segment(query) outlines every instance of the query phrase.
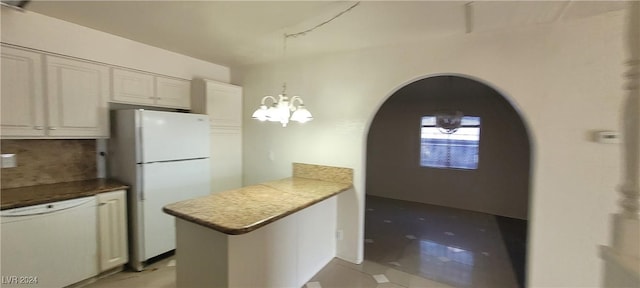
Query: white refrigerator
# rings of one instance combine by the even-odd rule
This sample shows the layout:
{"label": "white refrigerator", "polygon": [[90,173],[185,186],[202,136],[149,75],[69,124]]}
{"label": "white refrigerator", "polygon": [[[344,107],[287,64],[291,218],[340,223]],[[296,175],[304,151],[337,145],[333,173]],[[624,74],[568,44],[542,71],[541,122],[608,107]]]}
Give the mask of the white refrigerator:
{"label": "white refrigerator", "polygon": [[165,205],[183,200],[204,196],[210,194],[210,168],[209,119],[207,115],[134,109],[113,111],[111,137],[109,141],[109,176],[130,185],[128,202],[130,267],[138,271],[142,271],[146,261],[165,252],[175,249],[175,225],[173,217],[164,213],[162,209]]}

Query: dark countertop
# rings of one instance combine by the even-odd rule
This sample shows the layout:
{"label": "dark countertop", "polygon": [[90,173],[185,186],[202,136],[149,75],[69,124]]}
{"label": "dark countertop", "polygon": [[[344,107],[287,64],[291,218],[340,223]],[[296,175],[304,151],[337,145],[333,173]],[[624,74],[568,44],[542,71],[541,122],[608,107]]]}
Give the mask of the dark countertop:
{"label": "dark countertop", "polygon": [[114,180],[104,179],[93,179],[88,180],[58,183],[6,189],[0,190],[0,210],[8,209],[59,201],[95,195],[100,193],[128,189],[128,186]]}
{"label": "dark countertop", "polygon": [[237,235],[250,232],[291,214],[345,191],[353,187],[351,183],[340,183],[295,177],[288,178],[240,188],[235,190],[231,190],[167,205],[163,208],[164,212],[177,217],[218,231],[226,234]]}

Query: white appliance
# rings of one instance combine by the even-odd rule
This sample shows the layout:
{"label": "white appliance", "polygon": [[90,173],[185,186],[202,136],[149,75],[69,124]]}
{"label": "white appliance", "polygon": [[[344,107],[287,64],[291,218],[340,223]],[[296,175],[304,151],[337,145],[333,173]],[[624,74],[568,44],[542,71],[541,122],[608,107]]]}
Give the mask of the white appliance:
{"label": "white appliance", "polygon": [[98,274],[97,247],[97,212],[95,196],[0,211],[2,256],[1,260],[2,278],[1,287],[64,287],[92,277]]}
{"label": "white appliance", "polygon": [[162,211],[164,205],[210,194],[210,168],[209,119],[207,115],[134,109],[136,110],[113,110],[111,138],[109,142],[109,168],[111,177],[130,185],[128,213],[129,217],[130,253],[130,267],[141,272],[146,261],[153,257],[175,249],[175,219]]}

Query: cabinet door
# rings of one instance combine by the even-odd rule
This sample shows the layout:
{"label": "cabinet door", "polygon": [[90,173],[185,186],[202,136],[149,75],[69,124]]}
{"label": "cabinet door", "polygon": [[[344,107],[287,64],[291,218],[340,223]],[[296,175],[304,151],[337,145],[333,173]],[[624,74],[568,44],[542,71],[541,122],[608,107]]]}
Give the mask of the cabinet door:
{"label": "cabinet door", "polygon": [[168,78],[156,76],[156,105],[161,106],[188,109],[191,107],[190,98],[191,97],[190,92],[191,87],[190,81]]}
{"label": "cabinet door", "polygon": [[113,81],[112,100],[115,102],[146,105],[153,105],[155,101],[154,90],[154,78],[152,75],[131,71],[114,68],[112,71]]}
{"label": "cabinet door", "polygon": [[242,134],[240,128],[213,128],[211,134],[211,158],[211,192],[213,193],[240,188],[242,185]]}
{"label": "cabinet door", "polygon": [[209,115],[212,126],[241,127],[242,125],[242,87],[224,83],[220,83],[211,81],[207,81],[206,85],[207,105],[207,114]]}
{"label": "cabinet door", "polygon": [[45,136],[44,125],[44,102],[42,84],[42,69],[41,54],[2,46],[1,59],[2,63],[1,68],[1,108],[0,133],[2,137],[16,137]]}
{"label": "cabinet door", "polygon": [[60,136],[84,138],[109,137],[108,117],[109,75],[109,69],[105,66],[53,56],[46,56],[48,101],[49,123],[48,132],[49,136]]}
{"label": "cabinet door", "polygon": [[127,231],[126,202],[125,191],[116,191],[114,192],[103,193],[97,195],[98,201],[99,245],[100,252],[99,255],[100,271],[105,271],[128,262]]}

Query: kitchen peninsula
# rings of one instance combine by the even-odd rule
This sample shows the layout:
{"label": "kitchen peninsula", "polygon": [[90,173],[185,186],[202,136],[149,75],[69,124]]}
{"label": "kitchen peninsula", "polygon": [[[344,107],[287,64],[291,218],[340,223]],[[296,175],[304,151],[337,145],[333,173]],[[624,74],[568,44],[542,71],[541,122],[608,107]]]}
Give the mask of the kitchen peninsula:
{"label": "kitchen peninsula", "polygon": [[177,251],[177,287],[301,287],[335,255],[336,227],[336,195],[352,189],[353,169],[345,168],[293,163],[293,177],[244,187],[167,205],[162,210],[176,217]]}

